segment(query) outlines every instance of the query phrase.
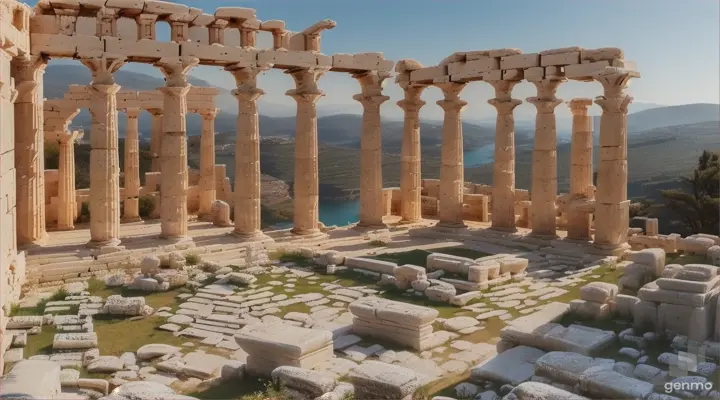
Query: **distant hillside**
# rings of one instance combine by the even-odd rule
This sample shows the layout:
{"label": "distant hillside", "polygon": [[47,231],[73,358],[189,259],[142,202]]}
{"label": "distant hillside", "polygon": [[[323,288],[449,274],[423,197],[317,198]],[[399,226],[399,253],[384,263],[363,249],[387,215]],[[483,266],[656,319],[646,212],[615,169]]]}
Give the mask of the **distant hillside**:
{"label": "distant hillside", "polygon": [[[633,133],[638,133],[658,128],[692,124],[710,121],[720,121],[720,104],[698,103],[683,105],[658,107],[632,113],[628,115],[628,132]],[[600,127],[600,117],[594,117],[594,132],[597,137]]]}

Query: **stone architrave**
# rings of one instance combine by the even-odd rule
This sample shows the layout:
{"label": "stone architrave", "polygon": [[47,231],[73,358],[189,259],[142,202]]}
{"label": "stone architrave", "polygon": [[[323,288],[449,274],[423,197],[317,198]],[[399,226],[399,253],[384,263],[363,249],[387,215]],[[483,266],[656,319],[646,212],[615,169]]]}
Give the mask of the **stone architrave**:
{"label": "stone architrave", "polygon": [[16,206],[16,233],[18,246],[37,244],[41,244],[47,236],[45,225],[44,151],[43,116],[43,77],[47,62],[45,57],[26,54],[14,58],[11,62],[11,72],[17,92],[14,109],[15,137],[16,196],[18,200]]}
{"label": "stone architrave", "polygon": [[[594,195],[593,184],[593,139],[592,116],[588,115],[588,107],[593,104],[592,99],[578,98],[571,100],[568,104],[573,116],[571,146],[570,195],[574,198],[592,199]],[[591,223],[592,215],[584,211],[571,210],[568,214],[567,236],[569,239],[586,241],[591,239]]]}
{"label": "stone architrave", "polygon": [[123,211],[122,222],[136,222],[141,220],[139,213],[140,171],[139,168],[139,137],[138,124],[139,108],[128,108],[126,111],[127,119],[125,140],[124,169],[124,190]]}
{"label": "stone architrave", "polygon": [[155,65],[166,76],[166,86],[159,88],[163,95],[163,126],[162,145],[160,151],[160,170],[161,174],[160,191],[160,198],[161,238],[176,241],[188,240],[188,219],[187,202],[188,180],[187,145],[186,118],[187,108],[186,96],[191,86],[187,79],[187,74],[190,69],[199,63],[199,59],[192,57],[168,57],[160,59]]}
{"label": "stone architrave", "polygon": [[285,92],[297,102],[295,145],[295,163],[293,189],[294,205],[294,225],[292,232],[298,235],[311,235],[319,232],[319,195],[317,122],[316,101],[325,94],[317,85],[317,81],[329,69],[325,68],[308,68],[304,69],[293,69],[286,72],[294,78],[296,88]]}
{"label": "stone architrave", "polygon": [[162,109],[147,109],[151,116],[151,128],[150,151],[152,155],[151,168],[151,172],[160,172],[160,150],[162,145],[163,129],[163,123],[164,115]]}
{"label": "stone architrave", "polygon": [[256,240],[265,238],[261,231],[261,182],[260,159],[260,139],[257,101],[265,92],[257,87],[257,76],[272,66],[268,65],[249,67],[236,65],[226,68],[235,77],[237,88],[231,92],[238,99],[238,112],[236,128],[236,149],[243,149],[235,152],[234,217],[235,228],[234,233],[244,240]]}
{"label": "stone architrave", "polygon": [[513,110],[520,104],[522,100],[511,98],[511,92],[518,81],[499,80],[488,82],[493,86],[495,93],[495,98],[487,101],[497,109],[493,173],[491,228],[512,232],[516,231],[515,214],[515,124]]}
{"label": "stone architrave", "polygon": [[108,54],[100,56],[93,54],[84,55],[79,54],[80,61],[91,70],[93,79],[90,85],[90,113],[92,117],[92,125],[90,139],[91,148],[90,161],[90,196],[89,203],[91,240],[87,243],[88,247],[117,247],[120,243],[119,235],[120,217],[118,133],[116,93],[121,89],[114,81],[113,74],[124,64],[125,58],[121,56],[112,56]]}
{"label": "stone architrave", "polygon": [[364,229],[378,229],[387,228],[382,219],[386,212],[383,206],[382,153],[380,106],[391,98],[382,94],[382,85],[384,80],[388,78],[391,74],[375,71],[370,71],[352,75],[361,84],[361,93],[354,95],[353,99],[361,103],[363,108],[361,143],[361,163],[360,214],[357,226]]}
{"label": "stone architrave", "polygon": [[535,139],[533,151],[531,196],[531,216],[532,234],[545,237],[555,237],[557,229],[556,217],[557,213],[556,201],[557,197],[557,149],[556,118],[553,109],[563,102],[555,96],[558,87],[564,81],[561,77],[530,81],[537,87],[537,96],[525,99],[530,103],[534,104],[537,110],[535,129]]}
{"label": "stone architrave", "polygon": [[444,115],[442,135],[440,186],[438,214],[438,227],[449,228],[462,228],[466,227],[463,221],[464,173],[461,111],[467,105],[466,101],[461,100],[459,96],[465,85],[460,83],[444,83],[435,85],[443,91],[444,99],[437,102],[444,110]]}
{"label": "stone architrave", "polygon": [[57,138],[59,158],[58,163],[58,194],[57,213],[58,217],[57,230],[73,230],[77,212],[77,208],[75,186],[75,176],[74,145],[76,140],[80,139],[83,135],[83,131],[70,131],[67,130],[57,133]]}
{"label": "stone architrave", "polygon": [[426,104],[420,97],[426,86],[401,83],[405,95],[404,99],[397,102],[404,112],[404,122],[401,155],[401,174],[400,178],[401,194],[401,217],[403,222],[415,222],[422,219],[421,195],[422,191],[421,166],[421,145],[419,112],[422,106]]}
{"label": "stone architrave", "polygon": [[629,200],[627,200],[627,182],[628,178],[627,161],[627,119],[628,105],[632,102],[633,98],[624,92],[631,78],[640,77],[637,72],[616,68],[608,68],[594,77],[603,86],[604,94],[595,99],[595,103],[599,105],[603,111],[600,121],[599,145],[600,149],[598,162],[596,199],[595,206],[595,245],[603,249],[615,250],[627,247],[627,232],[629,224]]}
{"label": "stone architrave", "polygon": [[202,110],[199,112],[202,118],[201,144],[200,147],[200,196],[198,217],[208,219],[211,217],[212,205],[216,198],[215,178],[214,174],[215,166],[215,119],[220,110],[216,108],[212,109]]}

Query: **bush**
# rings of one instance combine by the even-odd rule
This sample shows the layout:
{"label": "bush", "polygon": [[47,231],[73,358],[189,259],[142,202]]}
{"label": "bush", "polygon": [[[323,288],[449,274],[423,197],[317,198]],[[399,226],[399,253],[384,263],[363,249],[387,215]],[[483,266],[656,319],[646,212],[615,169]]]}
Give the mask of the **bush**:
{"label": "bush", "polygon": [[89,202],[82,202],[81,207],[79,219],[82,221],[89,221],[90,217]]}
{"label": "bush", "polygon": [[146,218],[150,216],[154,210],[155,206],[155,201],[154,196],[146,195],[139,198],[138,202],[139,214],[140,216]]}
{"label": "bush", "polygon": [[186,265],[192,266],[193,265],[197,265],[199,262],[199,256],[196,254],[192,253],[184,254]]}
{"label": "bush", "polygon": [[382,247],[387,246],[387,242],[384,241],[380,239],[374,239],[369,242],[370,245],[376,247]]}

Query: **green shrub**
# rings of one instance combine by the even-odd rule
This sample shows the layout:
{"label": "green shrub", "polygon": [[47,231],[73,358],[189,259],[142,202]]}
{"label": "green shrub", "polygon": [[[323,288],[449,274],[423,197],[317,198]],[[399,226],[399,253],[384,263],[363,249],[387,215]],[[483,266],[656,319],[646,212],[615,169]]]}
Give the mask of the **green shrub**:
{"label": "green shrub", "polygon": [[384,241],[380,239],[374,239],[376,240],[372,240],[368,243],[372,246],[377,247],[383,247],[387,246],[387,242]]}
{"label": "green shrub", "polygon": [[191,266],[193,265],[197,265],[199,262],[199,256],[193,253],[189,253],[184,255],[186,264]]}
{"label": "green shrub", "polygon": [[89,221],[90,219],[90,215],[89,202],[82,202],[81,207],[79,219],[82,221]]}
{"label": "green shrub", "polygon": [[140,197],[138,202],[139,214],[142,217],[146,218],[150,216],[154,210],[155,206],[155,201],[154,197],[149,195],[144,196]]}

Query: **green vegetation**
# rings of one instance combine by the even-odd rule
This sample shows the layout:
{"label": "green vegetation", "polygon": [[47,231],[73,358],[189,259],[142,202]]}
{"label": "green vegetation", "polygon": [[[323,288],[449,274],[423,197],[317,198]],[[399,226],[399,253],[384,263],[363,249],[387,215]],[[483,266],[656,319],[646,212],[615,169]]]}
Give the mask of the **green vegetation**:
{"label": "green vegetation", "polygon": [[[12,304],[9,316],[21,316],[44,315],[44,311],[48,302],[55,301],[62,301],[68,296],[68,292],[63,287],[54,292],[51,296],[41,299],[34,307],[22,307],[18,304]],[[56,313],[57,316],[74,312],[77,313],[77,306],[70,308],[70,311]]]}
{"label": "green vegetation", "polygon": [[374,247],[385,247],[389,244],[385,241],[380,239],[374,239],[369,242],[370,245]]}
{"label": "green vegetation", "polygon": [[138,204],[138,211],[140,217],[147,218],[151,215],[154,210],[155,206],[155,200],[153,196],[149,195],[144,195],[146,196],[139,197]]}
{"label": "green vegetation", "polygon": [[28,335],[27,344],[24,349],[24,356],[26,359],[32,356],[42,354],[51,354],[54,337],[57,332],[55,326],[43,326],[41,332],[36,335]]}
{"label": "green vegetation", "polygon": [[462,247],[445,247],[447,248],[432,249],[432,251],[420,250],[418,249],[404,252],[386,253],[370,257],[375,259],[393,262],[399,265],[410,264],[425,267],[426,265],[427,256],[433,253],[440,253],[464,257],[474,259],[486,256],[489,254]]}
{"label": "green vegetation", "polygon": [[707,264],[707,258],[703,255],[690,255],[674,253],[668,253],[666,256],[666,264],[678,264],[682,265],[693,264]]}
{"label": "green vegetation", "polygon": [[718,211],[720,207],[720,160],[718,154],[708,151],[704,151],[698,160],[698,164],[693,173],[692,177],[680,179],[683,185],[681,189],[664,190],[660,192],[664,199],[666,207],[678,217],[677,222],[691,233],[700,233],[717,234],[720,230],[720,215]]}
{"label": "green vegetation", "polygon": [[184,255],[185,259],[186,265],[196,265],[199,263],[200,259],[198,255],[194,253],[189,253]]}
{"label": "green vegetation", "polygon": [[278,260],[282,262],[292,262],[302,267],[313,266],[314,264],[312,260],[298,253],[292,253],[281,251],[271,252],[268,256],[271,260]]}

